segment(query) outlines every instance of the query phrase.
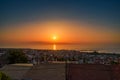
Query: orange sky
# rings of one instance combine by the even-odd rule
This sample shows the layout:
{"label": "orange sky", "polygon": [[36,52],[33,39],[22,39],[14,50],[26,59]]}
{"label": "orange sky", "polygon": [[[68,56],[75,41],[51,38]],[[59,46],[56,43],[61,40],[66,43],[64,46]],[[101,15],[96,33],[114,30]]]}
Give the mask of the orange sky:
{"label": "orange sky", "polygon": [[[119,34],[118,32],[118,34],[110,29],[105,28],[99,26],[104,26],[102,25],[92,24],[86,23],[79,21],[80,22],[76,21],[60,20],[50,20],[46,21],[39,21],[28,23],[12,25],[8,25],[11,27],[6,29],[5,29],[0,32],[1,37],[0,42],[15,42],[19,43],[20,42],[40,42],[38,41],[47,42],[55,42],[62,43],[60,42],[67,43],[120,43]],[[56,41],[53,40],[52,37],[55,36],[57,37]],[[17,26],[19,27],[16,27]]]}

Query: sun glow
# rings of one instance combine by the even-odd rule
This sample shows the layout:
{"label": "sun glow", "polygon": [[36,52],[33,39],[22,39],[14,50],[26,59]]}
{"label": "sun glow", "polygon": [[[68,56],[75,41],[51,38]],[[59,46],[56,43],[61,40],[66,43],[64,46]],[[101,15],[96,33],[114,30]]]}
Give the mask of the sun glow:
{"label": "sun glow", "polygon": [[53,40],[56,40],[58,38],[55,36],[53,36]]}

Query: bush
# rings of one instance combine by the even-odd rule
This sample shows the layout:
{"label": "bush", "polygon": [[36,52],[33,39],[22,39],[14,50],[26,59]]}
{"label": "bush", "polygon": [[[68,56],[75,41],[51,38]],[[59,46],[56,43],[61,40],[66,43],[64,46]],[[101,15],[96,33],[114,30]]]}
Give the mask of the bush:
{"label": "bush", "polygon": [[111,64],[120,64],[117,62],[111,61]]}

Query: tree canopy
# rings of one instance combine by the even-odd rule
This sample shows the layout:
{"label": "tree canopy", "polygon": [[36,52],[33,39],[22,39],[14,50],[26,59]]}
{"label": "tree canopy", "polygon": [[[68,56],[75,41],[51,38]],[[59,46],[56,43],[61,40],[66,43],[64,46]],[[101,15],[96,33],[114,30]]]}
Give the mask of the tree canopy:
{"label": "tree canopy", "polygon": [[12,50],[14,51],[9,51],[9,55],[8,58],[9,64],[20,63],[27,63],[27,58],[23,52],[21,51],[16,51]]}

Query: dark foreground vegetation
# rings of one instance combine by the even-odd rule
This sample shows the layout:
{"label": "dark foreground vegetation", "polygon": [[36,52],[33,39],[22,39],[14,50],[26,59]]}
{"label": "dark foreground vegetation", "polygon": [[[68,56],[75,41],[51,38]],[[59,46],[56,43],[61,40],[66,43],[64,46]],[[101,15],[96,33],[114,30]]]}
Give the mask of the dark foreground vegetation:
{"label": "dark foreground vegetation", "polygon": [[11,80],[11,78],[2,72],[0,72],[0,80]]}

